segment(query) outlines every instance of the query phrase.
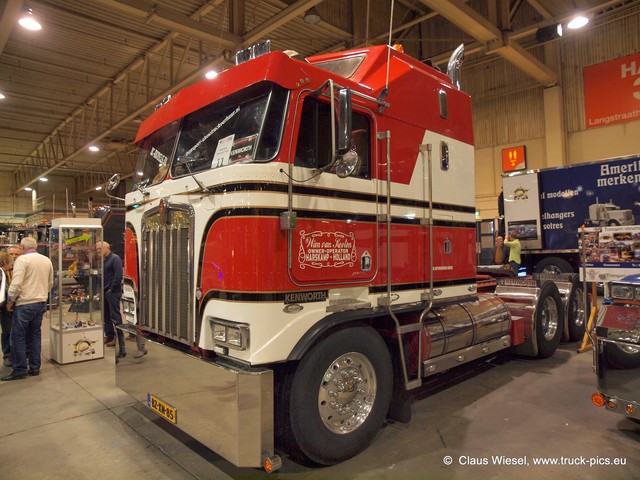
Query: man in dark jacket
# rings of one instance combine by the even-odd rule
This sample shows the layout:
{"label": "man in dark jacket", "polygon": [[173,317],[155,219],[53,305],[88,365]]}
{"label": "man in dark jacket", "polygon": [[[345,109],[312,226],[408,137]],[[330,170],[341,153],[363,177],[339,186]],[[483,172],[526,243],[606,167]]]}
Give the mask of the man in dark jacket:
{"label": "man in dark jacket", "polygon": [[119,349],[116,358],[121,358],[126,356],[126,352],[125,341],[123,332],[115,327],[122,325],[122,317],[120,309],[120,304],[122,293],[122,288],[123,270],[122,261],[119,256],[111,251],[109,243],[105,242],[98,242],[96,245],[96,251],[104,256],[103,270],[104,274],[103,280],[104,284],[104,325],[105,341],[107,346],[115,346],[115,339],[117,336]]}

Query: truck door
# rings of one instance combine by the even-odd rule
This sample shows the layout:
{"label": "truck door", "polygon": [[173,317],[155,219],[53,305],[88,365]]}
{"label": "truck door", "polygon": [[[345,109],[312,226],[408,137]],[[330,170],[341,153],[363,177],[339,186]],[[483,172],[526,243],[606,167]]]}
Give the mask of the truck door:
{"label": "truck door", "polygon": [[331,115],[335,110],[327,99],[311,95],[298,97],[296,121],[297,129],[291,148],[290,157],[292,163],[291,196],[292,208],[296,215],[296,228],[290,231],[289,242],[289,276],[296,285],[338,285],[360,283],[372,280],[376,276],[378,260],[377,247],[376,192],[371,176],[374,130],[373,114],[363,111],[353,111],[351,147],[358,155],[358,162],[353,172],[345,178],[340,178],[330,166],[335,150],[331,142]]}

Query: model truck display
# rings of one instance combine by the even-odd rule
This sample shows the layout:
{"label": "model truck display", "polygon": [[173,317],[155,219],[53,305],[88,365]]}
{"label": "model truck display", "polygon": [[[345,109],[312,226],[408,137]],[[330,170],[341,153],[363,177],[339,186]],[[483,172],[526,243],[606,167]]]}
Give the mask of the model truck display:
{"label": "model truck display", "polygon": [[504,215],[507,230],[517,232],[523,247],[523,264],[529,272],[544,272],[555,273],[578,272],[580,260],[579,247],[579,233],[581,226],[594,227],[611,227],[633,225],[640,225],[640,205],[631,193],[640,183],[640,156],[630,156],[562,167],[512,173],[503,175]]}
{"label": "model truck display", "polygon": [[607,410],[627,416],[640,421],[640,275],[632,275],[619,281],[611,282],[607,289],[608,294],[597,321],[594,357],[599,391],[592,396],[593,403],[600,407],[605,406]]}
{"label": "model truck display", "polygon": [[474,154],[470,97],[458,88],[458,71],[463,49],[456,50],[449,63],[448,75],[385,45],[300,59],[294,53],[270,52],[263,44],[238,53],[236,66],[209,80],[193,84],[165,102],[141,126],[136,140],[141,150],[133,191],[126,196],[124,315],[134,334],[146,336],[148,356],[122,359],[116,367],[117,385],[235,465],[276,470],[281,463],[276,446],[294,457],[324,465],[338,463],[365,450],[386,418],[409,421],[411,396],[427,377],[508,348],[528,356],[549,357],[556,350],[564,324],[563,305],[555,282],[545,279],[505,279],[492,292],[478,293],[475,258]]}

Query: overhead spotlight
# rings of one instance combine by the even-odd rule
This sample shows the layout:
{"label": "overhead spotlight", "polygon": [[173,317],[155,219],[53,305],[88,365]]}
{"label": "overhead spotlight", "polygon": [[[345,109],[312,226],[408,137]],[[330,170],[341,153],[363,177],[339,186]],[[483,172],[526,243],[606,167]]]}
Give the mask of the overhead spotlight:
{"label": "overhead spotlight", "polygon": [[103,190],[102,189],[103,187],[102,186],[98,186],[94,189],[97,191]]}
{"label": "overhead spotlight", "polygon": [[88,149],[93,152],[96,152],[100,150],[100,148],[94,145],[91,145]]}
{"label": "overhead spotlight", "polygon": [[540,43],[544,43],[561,37],[563,33],[562,24],[554,24],[545,27],[539,28],[536,32],[536,40]]}
{"label": "overhead spotlight", "polygon": [[304,22],[310,24],[314,25],[320,22],[321,18],[315,7],[313,7],[307,11],[306,12],[304,16]]}
{"label": "overhead spotlight", "polygon": [[32,192],[30,191],[34,190],[30,187],[25,187],[24,190],[28,192]]}
{"label": "overhead spotlight", "polygon": [[4,96],[1,92],[0,95],[0,100],[7,98],[5,96],[5,94]]}
{"label": "overhead spotlight", "polygon": [[214,70],[210,70],[205,73],[205,78],[209,79],[213,79],[217,77],[218,75],[218,73]]}
{"label": "overhead spotlight", "polygon": [[19,23],[23,28],[34,31],[42,30],[42,25],[38,21],[33,14],[33,10],[30,8],[28,8],[19,20]]}
{"label": "overhead spotlight", "polygon": [[39,181],[43,182],[47,182],[48,180],[48,178],[46,177],[41,177],[40,176]]}
{"label": "overhead spotlight", "polygon": [[587,25],[590,19],[586,16],[581,14],[572,18],[567,24],[567,28],[574,30],[577,29],[581,28]]}

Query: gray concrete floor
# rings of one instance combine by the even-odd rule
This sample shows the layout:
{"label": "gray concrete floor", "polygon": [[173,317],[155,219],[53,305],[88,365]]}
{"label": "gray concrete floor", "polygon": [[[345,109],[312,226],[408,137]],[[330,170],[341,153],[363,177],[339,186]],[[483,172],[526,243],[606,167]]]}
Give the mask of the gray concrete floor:
{"label": "gray concrete floor", "polygon": [[[429,384],[413,403],[413,421],[408,424],[387,423],[364,453],[339,465],[325,468],[308,468],[285,458],[282,470],[270,475],[256,469],[238,469],[198,443],[175,430],[115,386],[113,348],[107,348],[106,358],[76,364],[58,365],[45,358],[40,376],[18,381],[0,383],[0,479],[228,479],[490,479],[640,479],[640,424],[593,406],[590,399],[596,385],[591,353],[576,354],[577,344],[564,344],[550,360],[533,360],[502,355],[489,362],[464,367]],[[614,462],[617,458],[627,463],[623,466],[602,466],[574,465],[592,459]],[[561,466],[534,466],[537,457],[559,459],[573,464]],[[494,457],[523,458],[527,465],[494,465]],[[48,329],[43,329],[43,355],[48,353]],[[453,464],[445,465],[445,456],[451,456]],[[135,351],[135,343],[129,342],[129,352]],[[5,375],[11,370],[4,367],[0,374]]]}

